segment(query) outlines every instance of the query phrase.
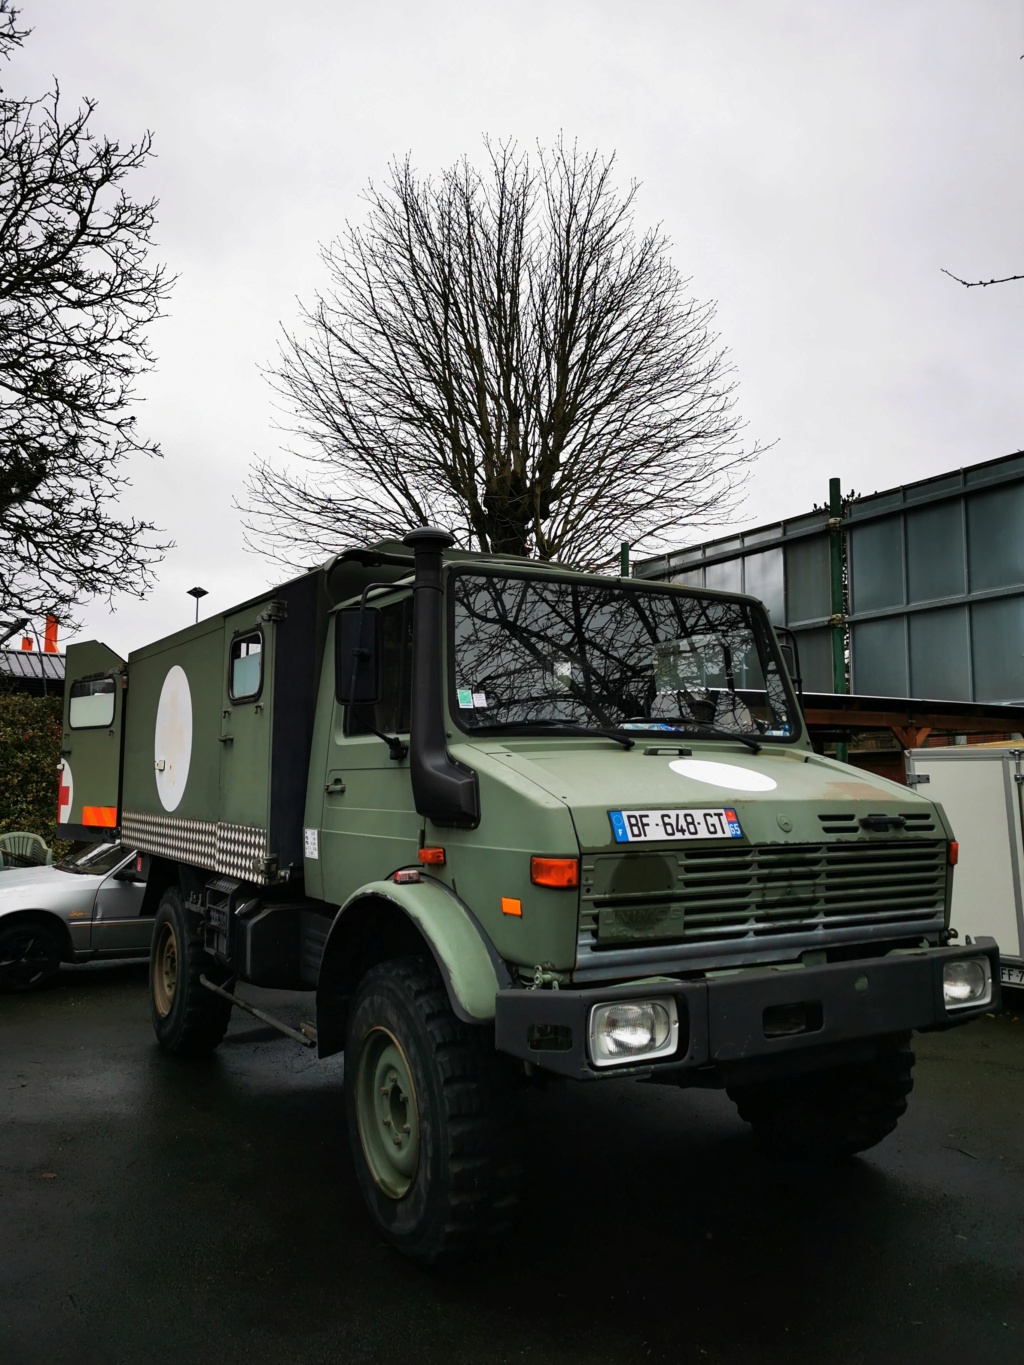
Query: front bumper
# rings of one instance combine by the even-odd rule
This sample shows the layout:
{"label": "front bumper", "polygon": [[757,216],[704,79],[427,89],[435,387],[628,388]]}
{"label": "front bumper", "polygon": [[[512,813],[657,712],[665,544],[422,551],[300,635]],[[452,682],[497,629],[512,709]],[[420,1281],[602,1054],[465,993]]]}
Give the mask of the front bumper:
{"label": "front bumper", "polygon": [[[702,1073],[701,1083],[714,1084],[749,1074],[811,1069],[817,1060],[887,1034],[953,1027],[999,1007],[999,951],[993,939],[979,938],[969,947],[938,948],[790,970],[752,969],[700,980],[648,979],[606,988],[548,990],[510,989],[497,993],[495,1025],[497,1049],[532,1063],[538,1068],[581,1079],[643,1074]],[[588,1023],[592,1006],[618,1000],[665,998],[674,997],[679,1015],[679,1044],[675,1053],[661,1060],[594,1068],[587,1053]],[[991,999],[977,1006],[948,1010],[943,999],[943,967],[948,961],[983,956],[988,958],[993,980]],[[772,1021],[801,1008],[806,1028],[777,1037]]]}

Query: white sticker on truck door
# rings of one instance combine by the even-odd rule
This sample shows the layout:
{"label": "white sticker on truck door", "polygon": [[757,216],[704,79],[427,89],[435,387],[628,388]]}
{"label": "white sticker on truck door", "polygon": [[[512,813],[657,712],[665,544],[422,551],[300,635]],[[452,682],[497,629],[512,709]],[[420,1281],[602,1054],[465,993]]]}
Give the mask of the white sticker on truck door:
{"label": "white sticker on truck door", "polygon": [[174,665],[169,670],[164,680],[158,704],[154,736],[154,764],[156,784],[160,801],[166,811],[174,811],[180,803],[186,786],[190,765],[193,734],[193,717],[190,690],[187,676],[179,665]]}
{"label": "white sticker on truck door", "polygon": [[304,828],[304,851],[305,857],[314,860],[318,860],[319,856],[319,830],[316,828]]}

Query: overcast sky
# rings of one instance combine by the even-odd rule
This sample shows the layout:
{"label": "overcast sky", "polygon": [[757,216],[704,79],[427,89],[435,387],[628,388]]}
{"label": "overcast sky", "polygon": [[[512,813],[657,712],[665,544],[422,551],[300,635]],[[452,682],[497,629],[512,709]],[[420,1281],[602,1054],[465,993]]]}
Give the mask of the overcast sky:
{"label": "overcast sky", "polygon": [[41,93],[56,75],[67,99],[97,98],[96,130],[129,140],[152,128],[159,157],[131,189],[159,197],[158,256],[179,277],[166,318],[151,331],[159,366],[140,386],[139,425],[164,448],[164,461],[134,463],[130,510],[157,521],[177,544],[161,566],[159,586],[144,604],[123,597],[85,609],[82,638],[100,638],[123,653],[188,623],[194,610],[188,587],[207,587],[206,611],[220,610],[259,591],[280,573],[244,549],[234,501],[254,454],[274,458],[281,445],[268,388],[258,370],[275,356],[277,332],[324,281],[317,245],[363,214],[360,191],[406,151],[425,174],[481,152],[481,135],[549,143],[560,133],[618,159],[620,185],[638,179],[637,225],[661,223],[696,297],[716,299],[718,328],[737,370],[739,406],[750,440],[776,444],[755,467],[735,529],[799,513],[825,498],[830,474],[863,493],[1004,455],[1024,445],[1024,282],[968,291],[939,272],[943,266],[970,280],[1024,272],[1024,7],[1015,0],[380,0],[374,6],[345,0],[208,0],[204,5],[156,0],[23,0],[22,19],[35,29],[4,75],[10,94]]}

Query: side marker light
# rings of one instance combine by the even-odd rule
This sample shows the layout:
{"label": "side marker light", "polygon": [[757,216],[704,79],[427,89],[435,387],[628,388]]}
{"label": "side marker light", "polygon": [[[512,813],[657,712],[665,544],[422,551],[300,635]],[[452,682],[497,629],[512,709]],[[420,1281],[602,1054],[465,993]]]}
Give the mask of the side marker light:
{"label": "side marker light", "polygon": [[441,866],[445,865],[445,849],[442,847],[424,847],[419,850],[418,855],[419,863],[434,866]]}
{"label": "side marker light", "polygon": [[501,902],[502,914],[520,917],[522,916],[522,905],[521,900],[514,898],[508,898],[502,897]]}
{"label": "side marker light", "polygon": [[949,865],[954,866],[958,863],[958,841],[951,841],[948,845],[948,861]]}

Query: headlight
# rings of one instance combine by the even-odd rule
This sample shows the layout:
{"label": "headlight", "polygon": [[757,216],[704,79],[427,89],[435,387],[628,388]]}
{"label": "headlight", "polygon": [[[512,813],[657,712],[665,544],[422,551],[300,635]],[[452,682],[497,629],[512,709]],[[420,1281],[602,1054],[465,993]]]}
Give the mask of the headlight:
{"label": "headlight", "polygon": [[978,1006],[988,1003],[992,997],[992,984],[990,964],[987,957],[957,959],[943,965],[943,995],[946,1008],[953,1009]]}
{"label": "headlight", "polygon": [[591,1010],[589,1032],[591,1059],[596,1068],[664,1056],[675,1052],[678,1042],[678,1018],[675,999],[669,998],[646,1001],[633,1000],[597,1005]]}

